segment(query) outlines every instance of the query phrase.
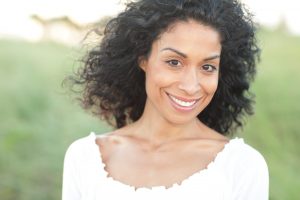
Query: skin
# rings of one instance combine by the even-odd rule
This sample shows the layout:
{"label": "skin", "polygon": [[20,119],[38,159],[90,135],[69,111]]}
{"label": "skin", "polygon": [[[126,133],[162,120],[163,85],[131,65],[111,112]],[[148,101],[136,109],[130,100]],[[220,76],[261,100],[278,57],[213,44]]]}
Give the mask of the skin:
{"label": "skin", "polygon": [[[169,188],[175,183],[179,184],[190,176],[206,168],[229,140],[224,136],[211,129],[199,121],[197,116],[210,102],[215,93],[218,86],[220,56],[221,52],[220,36],[217,31],[194,20],[189,20],[175,23],[154,42],[149,56],[140,58],[139,63],[146,76],[146,85],[147,99],[143,115],[138,121],[110,133],[105,137],[97,138],[96,142],[101,153],[103,163],[106,165],[105,169],[113,179],[136,188],[162,186]],[[187,102],[197,101],[190,108],[182,107],[173,100],[170,95]]]}

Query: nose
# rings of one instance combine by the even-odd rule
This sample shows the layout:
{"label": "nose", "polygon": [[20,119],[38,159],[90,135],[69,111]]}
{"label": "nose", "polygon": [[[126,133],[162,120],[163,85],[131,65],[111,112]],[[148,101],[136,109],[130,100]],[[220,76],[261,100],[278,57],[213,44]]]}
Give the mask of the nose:
{"label": "nose", "polygon": [[192,69],[187,69],[182,75],[180,81],[179,86],[178,86],[180,90],[183,90],[186,94],[191,95],[191,96],[196,94],[200,89],[201,88],[200,83],[199,76],[196,69],[190,68]]}

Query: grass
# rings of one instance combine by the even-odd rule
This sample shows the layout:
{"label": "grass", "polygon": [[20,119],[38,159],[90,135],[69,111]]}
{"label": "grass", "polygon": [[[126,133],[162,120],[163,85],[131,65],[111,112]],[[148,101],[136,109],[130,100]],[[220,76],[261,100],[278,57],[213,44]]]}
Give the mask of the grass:
{"label": "grass", "polygon": [[90,131],[103,132],[108,129],[97,119],[90,116],[79,108],[78,104],[67,95],[61,86],[61,82],[66,75],[71,73],[77,51],[54,43],[43,43],[33,44],[20,41],[0,41],[0,70],[1,82],[0,86],[1,96],[0,103],[1,109],[0,120],[0,197],[5,200],[16,199],[24,200],[53,199],[60,199],[62,167],[64,153],[69,144],[77,138],[88,135]]}
{"label": "grass", "polygon": [[300,115],[300,107],[298,103],[300,99],[300,91],[298,87],[300,83],[299,79],[300,71],[298,67],[298,59],[300,55],[300,38],[291,36],[282,31],[272,32],[264,31],[260,32],[259,37],[262,50],[262,61],[258,68],[258,72],[256,81],[252,89],[256,94],[256,115],[250,119],[243,136],[255,147],[263,153],[269,165],[270,177],[270,199],[298,199],[298,188],[300,188],[300,176],[297,169],[300,167],[300,156],[299,158],[300,149],[297,143],[300,138],[300,127],[299,123]]}
{"label": "grass", "polygon": [[[31,43],[13,40],[0,40],[0,89],[1,93],[0,108],[0,198],[7,200],[41,200],[60,199],[61,191],[62,167],[64,154],[69,144],[76,139],[88,135],[91,130],[101,134],[109,129],[106,125],[96,118],[83,111],[75,101],[61,88],[61,82],[65,76],[71,73],[76,64],[75,60],[81,55],[76,49],[49,42]],[[300,175],[297,171],[300,167],[300,149],[297,143],[300,138],[300,107],[297,103],[300,99],[300,90],[296,87],[300,86],[298,61],[300,49],[300,38],[291,36],[282,31],[272,32],[264,30],[259,33],[259,39],[262,49],[262,61],[259,65],[257,77],[252,89],[256,96],[256,114],[250,118],[243,133],[239,133],[248,143],[260,151],[266,159],[269,166],[270,176],[270,200],[289,199],[298,199],[298,188],[300,188]]]}

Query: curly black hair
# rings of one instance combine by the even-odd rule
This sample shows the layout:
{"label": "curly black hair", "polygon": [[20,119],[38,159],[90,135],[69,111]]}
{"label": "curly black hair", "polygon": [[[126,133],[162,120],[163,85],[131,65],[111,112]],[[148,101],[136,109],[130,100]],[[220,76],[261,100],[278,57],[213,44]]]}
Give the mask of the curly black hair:
{"label": "curly black hair", "polygon": [[219,82],[217,90],[210,104],[197,116],[199,120],[211,128],[224,135],[228,135],[244,124],[244,116],[253,114],[254,95],[249,92],[249,87],[255,76],[256,66],[260,53],[255,36],[256,27],[253,22],[251,13],[238,0],[140,0],[127,3],[126,9],[108,22],[105,28],[102,40],[82,58],[84,63],[73,77],[73,85],[83,85],[81,103],[85,109],[91,109],[93,113],[105,119],[109,124],[116,128],[120,128],[139,119],[143,112],[146,100],[145,81],[145,73],[139,68],[138,58],[149,56],[152,43],[172,24],[179,21],[185,21],[192,19],[214,28],[220,34],[222,49],[221,53]]}

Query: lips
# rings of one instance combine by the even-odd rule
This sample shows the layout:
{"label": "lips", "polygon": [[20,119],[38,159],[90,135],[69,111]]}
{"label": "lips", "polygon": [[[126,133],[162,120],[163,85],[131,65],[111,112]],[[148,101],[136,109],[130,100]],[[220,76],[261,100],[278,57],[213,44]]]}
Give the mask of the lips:
{"label": "lips", "polygon": [[196,99],[189,99],[176,96],[172,95],[168,93],[167,94],[169,97],[172,103],[175,107],[176,108],[182,110],[190,110],[194,108],[196,103],[200,100],[200,98]]}

